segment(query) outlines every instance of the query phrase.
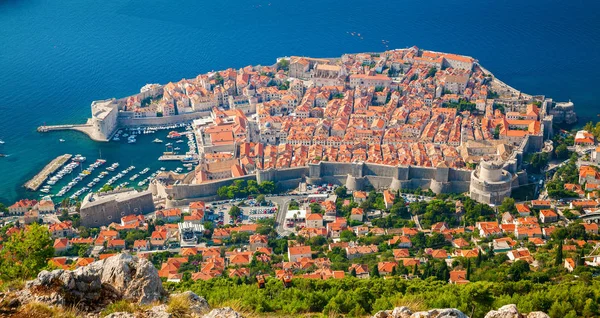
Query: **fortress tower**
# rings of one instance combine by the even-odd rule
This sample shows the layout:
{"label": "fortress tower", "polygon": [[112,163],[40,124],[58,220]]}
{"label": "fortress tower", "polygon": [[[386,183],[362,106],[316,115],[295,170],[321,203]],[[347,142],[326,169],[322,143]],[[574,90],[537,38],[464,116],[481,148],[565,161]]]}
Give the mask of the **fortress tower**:
{"label": "fortress tower", "polygon": [[511,193],[511,186],[513,177],[511,173],[501,168],[504,166],[501,161],[481,161],[479,166],[471,173],[470,190],[470,197],[478,202],[497,205],[500,204],[505,197],[509,197]]}

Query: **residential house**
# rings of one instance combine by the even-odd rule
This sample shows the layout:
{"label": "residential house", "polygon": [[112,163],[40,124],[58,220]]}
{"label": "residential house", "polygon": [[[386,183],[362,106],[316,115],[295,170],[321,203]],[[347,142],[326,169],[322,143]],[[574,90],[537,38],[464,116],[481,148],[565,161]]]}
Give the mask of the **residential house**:
{"label": "residential house", "polygon": [[453,270],[451,271],[450,272],[450,276],[449,283],[454,284],[465,284],[469,282],[469,280],[467,280],[467,271],[465,270]]}
{"label": "residential house", "polygon": [[369,267],[365,264],[353,264],[349,267],[348,272],[350,273],[354,272],[355,273],[357,278],[366,279],[368,279],[370,276],[368,268]]}
{"label": "residential house", "polygon": [[310,213],[306,218],[306,227],[309,228],[321,228],[324,226],[323,223],[323,217],[321,214],[317,213]]}
{"label": "residential house", "polygon": [[351,211],[350,219],[354,221],[362,222],[364,219],[364,210],[361,208],[353,208]]}
{"label": "residential house", "polygon": [[541,223],[550,223],[558,221],[558,215],[555,211],[548,209],[542,209],[544,210],[540,210],[539,216]]}
{"label": "residential house", "polygon": [[386,209],[390,209],[393,205],[394,204],[395,196],[390,190],[384,190],[383,193],[384,204]]}
{"label": "residential house", "polygon": [[290,246],[292,247],[288,247],[288,260],[291,262],[295,262],[302,258],[307,258],[312,259],[312,251],[310,246]]}

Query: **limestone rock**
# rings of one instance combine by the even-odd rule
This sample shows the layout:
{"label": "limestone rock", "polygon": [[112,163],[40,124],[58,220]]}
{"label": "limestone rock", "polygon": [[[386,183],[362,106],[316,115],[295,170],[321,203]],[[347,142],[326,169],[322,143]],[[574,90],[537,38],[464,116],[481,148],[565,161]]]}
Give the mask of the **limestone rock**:
{"label": "limestone rock", "polygon": [[445,309],[442,309],[438,311],[436,318],[449,318],[453,317],[460,318],[468,318],[468,316],[467,316],[459,310],[455,308],[449,308]]}
{"label": "limestone rock", "polygon": [[412,311],[407,307],[403,306],[401,307],[396,307],[392,312],[391,316],[394,318],[408,318],[412,315]]}
{"label": "limestone rock", "polygon": [[550,318],[548,314],[538,311],[536,312],[532,312],[527,315],[527,318]]}
{"label": "limestone rock", "polygon": [[82,309],[91,309],[103,306],[117,300],[124,299],[141,304],[148,304],[155,301],[159,301],[165,294],[162,284],[157,271],[149,261],[129,254],[120,254],[71,271],[64,270],[44,271],[40,272],[36,279],[26,283],[26,288],[18,293],[19,300],[23,303],[36,301],[52,305],[76,305]]}
{"label": "limestone rock", "polygon": [[206,299],[190,291],[188,291],[178,294],[172,294],[171,297],[183,297],[187,298],[190,302],[190,309],[192,313],[197,314],[202,314],[209,311],[211,309],[210,308]]}
{"label": "limestone rock", "polygon": [[202,317],[207,318],[242,318],[243,316],[239,313],[235,311],[231,308],[230,307],[226,307],[224,308],[214,309],[207,314]]}
{"label": "limestone rock", "polygon": [[151,310],[146,311],[144,317],[147,318],[171,318],[172,316],[171,314],[167,312],[167,306],[163,304],[164,305],[155,306],[150,309]]}
{"label": "limestone rock", "polygon": [[487,313],[485,317],[486,318],[520,318],[521,316],[515,304],[509,304],[504,306],[503,306],[497,310],[493,310]]}
{"label": "limestone rock", "polygon": [[382,310],[378,312],[372,317],[375,318],[386,318],[391,317],[389,311]]}
{"label": "limestone rock", "polygon": [[124,312],[117,312],[109,315],[105,316],[105,318],[135,318],[135,315],[130,313]]}
{"label": "limestone rock", "polygon": [[411,315],[410,318],[432,318],[435,316],[431,316],[431,314],[427,311],[422,311],[420,312],[416,312]]}

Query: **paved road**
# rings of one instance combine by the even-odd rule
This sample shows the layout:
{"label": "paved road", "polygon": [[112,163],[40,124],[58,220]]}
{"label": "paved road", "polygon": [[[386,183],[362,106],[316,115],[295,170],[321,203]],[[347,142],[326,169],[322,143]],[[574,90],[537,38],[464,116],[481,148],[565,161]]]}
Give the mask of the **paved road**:
{"label": "paved road", "polygon": [[281,237],[289,235],[293,232],[286,229],[285,226],[285,216],[287,212],[290,202],[294,199],[298,200],[303,199],[307,197],[307,195],[299,195],[297,196],[280,196],[266,197],[266,199],[275,202],[279,208],[277,214],[275,218],[275,225],[277,233]]}

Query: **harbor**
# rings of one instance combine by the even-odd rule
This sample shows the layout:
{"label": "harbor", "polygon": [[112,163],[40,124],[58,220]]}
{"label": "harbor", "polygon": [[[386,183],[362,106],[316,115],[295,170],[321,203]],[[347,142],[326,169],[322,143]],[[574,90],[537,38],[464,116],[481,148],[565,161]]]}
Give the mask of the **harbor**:
{"label": "harbor", "polygon": [[26,189],[33,191],[37,191],[40,187],[46,180],[47,178],[65,164],[69,160],[72,158],[72,154],[64,154],[54,159],[48,164],[35,176],[24,185]]}
{"label": "harbor", "polygon": [[[177,173],[190,172],[198,161],[198,152],[193,131],[189,125],[179,124],[150,127],[134,127],[117,130],[108,142],[98,144],[99,148],[97,153],[91,152],[85,152],[75,155],[68,154],[60,156],[47,165],[43,170],[25,185],[30,194],[35,191],[38,197],[51,199],[56,202],[66,199],[80,199],[92,192],[126,188],[145,189],[149,186],[151,180],[163,171],[173,171]],[[75,134],[66,134],[56,141],[59,148],[66,152],[71,150],[73,142],[85,137]]]}

